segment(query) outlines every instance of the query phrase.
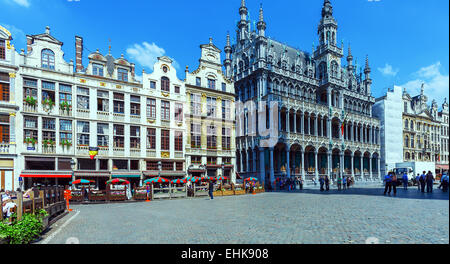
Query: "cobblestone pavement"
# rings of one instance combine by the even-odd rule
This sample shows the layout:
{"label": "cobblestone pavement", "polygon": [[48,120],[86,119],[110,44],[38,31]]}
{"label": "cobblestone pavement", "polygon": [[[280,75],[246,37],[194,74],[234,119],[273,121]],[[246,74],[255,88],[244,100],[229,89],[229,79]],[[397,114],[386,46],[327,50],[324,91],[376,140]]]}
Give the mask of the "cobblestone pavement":
{"label": "cobblestone pavement", "polygon": [[397,196],[383,196],[381,187],[371,187],[363,186],[344,191],[331,190],[325,194],[314,188],[297,192],[276,192],[253,195],[217,197],[213,200],[204,198],[169,200],[121,204],[73,205],[74,211],[55,224],[39,243],[62,243],[102,244],[107,243],[117,244],[121,243],[161,243],[165,244],[178,243],[184,244],[211,243],[239,243],[261,244],[296,243],[319,244],[329,243],[364,244],[367,240],[387,244],[420,243],[449,244],[449,196],[436,189],[433,194],[419,193],[416,188],[410,188],[407,192],[399,188]]}

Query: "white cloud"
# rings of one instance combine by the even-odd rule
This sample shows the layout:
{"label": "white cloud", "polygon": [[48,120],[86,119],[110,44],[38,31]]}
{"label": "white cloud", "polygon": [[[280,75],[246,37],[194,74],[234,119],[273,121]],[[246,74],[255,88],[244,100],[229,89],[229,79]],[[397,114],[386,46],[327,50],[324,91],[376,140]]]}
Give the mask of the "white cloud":
{"label": "white cloud", "polygon": [[22,48],[26,46],[26,35],[23,30],[20,29],[12,25],[11,25],[0,23],[0,25],[4,26],[11,34],[13,39],[11,43],[15,45],[16,51],[20,52],[20,47],[22,47]]}
{"label": "white cloud", "polygon": [[420,94],[422,83],[425,83],[424,90],[425,95],[428,96],[430,103],[434,98],[439,105],[443,102],[444,98],[449,98],[449,77],[448,72],[446,75],[441,73],[440,66],[441,68],[441,62],[437,62],[429,66],[423,67],[414,73],[412,75],[414,79],[402,85],[401,86],[407,89],[408,92],[413,96]]}
{"label": "white cloud", "polygon": [[392,66],[387,63],[386,63],[384,68],[378,68],[378,72],[379,71],[385,76],[396,76],[399,71],[399,69],[395,69],[395,71]]}
{"label": "white cloud", "polygon": [[[165,50],[154,43],[149,44],[148,42],[144,42],[141,44],[134,44],[126,50],[127,53],[130,58],[138,63],[142,66],[152,70],[155,63],[158,57],[163,56],[167,56]],[[179,69],[179,65],[176,61],[171,58],[173,61],[173,66],[177,69]]]}
{"label": "white cloud", "polygon": [[16,4],[21,6],[24,7],[28,8],[30,5],[30,0],[3,0],[6,2],[12,4]]}

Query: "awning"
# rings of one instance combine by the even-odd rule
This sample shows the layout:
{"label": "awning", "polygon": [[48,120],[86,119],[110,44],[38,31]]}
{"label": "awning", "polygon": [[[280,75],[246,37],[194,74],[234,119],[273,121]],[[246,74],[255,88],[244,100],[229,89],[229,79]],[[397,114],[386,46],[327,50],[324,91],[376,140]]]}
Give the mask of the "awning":
{"label": "awning", "polygon": [[[162,176],[160,177],[181,177],[186,176],[186,174],[185,172],[167,171],[161,171],[160,175]],[[144,176],[149,177],[156,177],[159,175],[158,171],[144,171],[143,174]]]}
{"label": "awning", "polygon": [[88,172],[90,171],[83,172],[77,171],[79,172],[74,172],[75,177],[108,177],[108,178],[110,177],[110,173],[108,172],[100,172],[94,171]]}
{"label": "awning", "polygon": [[27,178],[70,178],[73,176],[70,174],[21,174],[20,177]]}
{"label": "awning", "polygon": [[438,169],[449,170],[449,165],[448,164],[446,165],[436,165],[437,170]]}
{"label": "awning", "polygon": [[111,177],[114,178],[140,178],[141,176],[141,174],[111,174]]}

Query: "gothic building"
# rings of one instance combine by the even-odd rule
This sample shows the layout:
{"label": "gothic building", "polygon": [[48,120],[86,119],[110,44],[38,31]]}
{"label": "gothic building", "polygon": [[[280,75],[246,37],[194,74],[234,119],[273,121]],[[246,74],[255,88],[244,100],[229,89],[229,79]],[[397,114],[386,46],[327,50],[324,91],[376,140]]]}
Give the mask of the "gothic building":
{"label": "gothic building", "polygon": [[[350,47],[346,59],[347,65],[343,65],[344,49],[343,43],[338,46],[338,24],[333,15],[333,7],[329,0],[324,1],[317,33],[319,42],[310,52],[299,50],[265,36],[267,24],[264,20],[262,5],[259,11],[259,20],[256,24],[256,29],[252,30],[245,1],[242,0],[239,10],[240,20],[237,24],[237,40],[232,46],[228,40],[225,49],[226,58],[224,62],[227,77],[235,81],[236,102],[241,102],[245,105],[237,114],[237,123],[243,126],[243,133],[237,135],[236,144],[237,169],[243,177],[256,176],[266,183],[273,183],[276,178],[302,176],[307,182],[326,174],[333,177],[338,173],[354,176],[356,180],[374,180],[379,178],[380,121],[372,116],[372,106],[375,100],[371,92],[372,81],[370,77],[371,71],[367,57],[363,72],[358,72],[358,64],[354,65]],[[252,123],[265,120],[267,128],[273,124],[278,126],[278,142],[272,146],[259,144],[263,138],[261,128]],[[247,108],[249,101],[258,107],[259,116],[256,120],[249,117],[248,112],[255,110]],[[277,112],[276,116],[261,114],[264,109],[268,109],[272,113]],[[249,131],[249,127],[256,127],[255,132]]]}

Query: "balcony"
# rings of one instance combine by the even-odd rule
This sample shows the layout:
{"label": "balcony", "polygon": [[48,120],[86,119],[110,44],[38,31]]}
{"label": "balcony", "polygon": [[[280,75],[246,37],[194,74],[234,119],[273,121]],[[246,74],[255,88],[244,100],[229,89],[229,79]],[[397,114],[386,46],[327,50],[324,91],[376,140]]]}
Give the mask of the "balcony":
{"label": "balcony", "polygon": [[25,102],[24,101],[23,107],[23,111],[25,112],[36,113],[38,108],[36,103],[36,105],[31,105]]}
{"label": "balcony", "polygon": [[130,121],[133,123],[141,123],[141,116],[139,115],[131,115],[130,117]]}
{"label": "balcony", "polygon": [[113,117],[114,121],[120,122],[124,122],[125,120],[125,115],[121,113],[113,113]]}
{"label": "balcony", "polygon": [[108,121],[109,119],[110,114],[109,112],[101,111],[97,111],[97,117],[98,119]]}
{"label": "balcony", "polygon": [[155,150],[147,149],[146,153],[147,157],[156,157],[156,151]]}
{"label": "balcony", "polygon": [[174,153],[174,157],[177,158],[184,158],[184,154],[181,150],[181,152],[177,151]]}
{"label": "balcony", "polygon": [[89,147],[87,146],[77,146],[76,149],[76,154],[79,155],[87,155],[85,156],[89,155]]}
{"label": "balcony", "polygon": [[63,109],[59,109],[59,114],[60,116],[71,117],[72,115],[72,110]]}
{"label": "balcony", "polygon": [[16,145],[12,145],[8,143],[0,143],[0,154],[11,154],[15,153],[15,151]]}
{"label": "balcony", "polygon": [[130,151],[130,156],[135,157],[139,157],[141,156],[141,152],[140,148],[131,148]]}
{"label": "balcony", "polygon": [[45,154],[55,154],[56,152],[56,146],[52,145],[48,145],[44,144],[42,146],[42,153]]}
{"label": "balcony", "polygon": [[89,118],[89,115],[90,111],[85,109],[77,109],[77,117],[82,118]]}
{"label": "balcony", "polygon": [[116,156],[125,156],[125,149],[121,147],[113,147],[113,155]]}
{"label": "balcony", "polygon": [[161,126],[166,127],[170,127],[170,120],[161,120],[160,123],[161,121]]}

